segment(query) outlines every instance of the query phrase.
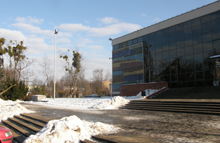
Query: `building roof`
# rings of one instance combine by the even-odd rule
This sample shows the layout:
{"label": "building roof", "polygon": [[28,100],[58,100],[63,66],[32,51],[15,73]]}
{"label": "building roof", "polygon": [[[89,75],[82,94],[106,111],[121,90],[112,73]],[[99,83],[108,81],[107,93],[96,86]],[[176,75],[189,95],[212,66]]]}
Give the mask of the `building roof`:
{"label": "building roof", "polygon": [[132,39],[143,36],[147,34],[149,34],[163,29],[174,25],[179,24],[183,22],[191,20],[204,15],[220,10],[220,2],[219,0],[215,2],[214,2],[196,9],[190,11],[176,16],[158,23],[155,24],[141,29],[125,35],[114,39],[112,41],[112,45],[120,44],[120,43],[131,40]]}

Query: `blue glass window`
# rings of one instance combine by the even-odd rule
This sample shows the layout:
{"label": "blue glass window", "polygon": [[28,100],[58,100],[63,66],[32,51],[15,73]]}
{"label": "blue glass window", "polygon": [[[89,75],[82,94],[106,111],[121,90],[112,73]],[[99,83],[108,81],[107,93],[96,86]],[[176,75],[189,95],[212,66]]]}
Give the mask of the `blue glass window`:
{"label": "blue glass window", "polygon": [[212,43],[213,42],[206,42],[208,43],[203,43],[203,50],[206,51],[212,51],[213,50]]}
{"label": "blue glass window", "polygon": [[181,39],[184,38],[184,32],[183,31],[180,31],[176,32],[176,35],[177,39]]}
{"label": "blue glass window", "polygon": [[216,51],[216,53],[217,51],[219,55],[220,53],[219,54],[220,50],[220,40],[215,40],[217,41],[213,41],[213,47]]}
{"label": "blue glass window", "polygon": [[189,47],[185,47],[185,55],[187,56],[188,55],[192,55],[193,53],[193,47],[191,46],[187,46]]}
{"label": "blue glass window", "polygon": [[133,39],[133,44],[136,44],[137,43],[137,39]]}
{"label": "blue glass window", "polygon": [[212,29],[213,31],[216,30],[220,29],[220,20],[215,20],[217,21],[212,21]]}
{"label": "blue glass window", "polygon": [[196,35],[198,36],[194,36],[193,39],[193,44],[196,45],[194,44],[198,44],[202,43],[202,35]]}
{"label": "blue glass window", "polygon": [[211,22],[207,22],[209,23],[202,24],[202,33],[206,33],[211,31],[212,29]]}
{"label": "blue glass window", "polygon": [[203,42],[207,42],[212,41],[212,33],[205,33],[207,34],[203,34],[202,38],[203,36]]}
{"label": "blue glass window", "polygon": [[132,45],[132,40],[131,40],[129,41],[128,42],[128,46]]}
{"label": "blue glass window", "polygon": [[176,49],[176,41],[172,41],[174,42],[170,42],[169,45],[169,49],[171,50]]}
{"label": "blue glass window", "polygon": [[202,30],[201,25],[196,25],[198,26],[194,26],[192,31],[193,33],[193,35],[197,35],[203,33],[201,32]]}
{"label": "blue glass window", "polygon": [[168,43],[166,43],[162,45],[162,50],[164,51],[168,51],[169,49]]}
{"label": "blue glass window", "polygon": [[191,37],[192,35],[192,29],[190,28],[186,29],[184,31],[184,36],[187,37]]}
{"label": "blue glass window", "polygon": [[201,22],[204,23],[212,21],[211,20],[210,14],[208,15],[204,15],[206,16],[201,17]]}
{"label": "blue glass window", "polygon": [[138,43],[143,42],[143,37],[139,37],[138,39]]}
{"label": "blue glass window", "polygon": [[177,40],[177,48],[180,47],[184,47],[185,46],[184,42],[185,44],[185,40],[184,39],[181,39]]}
{"label": "blue glass window", "polygon": [[191,21],[188,21],[184,23],[184,29],[187,29],[191,27]]}
{"label": "blue glass window", "polygon": [[197,19],[193,19],[192,22],[192,26],[196,26],[201,24],[200,18],[195,18]]}
{"label": "blue glass window", "polygon": [[216,31],[213,31],[213,40],[220,39],[220,29]]}
{"label": "blue glass window", "polygon": [[185,51],[183,46],[182,48],[177,48],[177,56],[181,56],[181,57],[185,55]]}
{"label": "blue glass window", "polygon": [[203,52],[203,48],[202,44],[196,44],[198,45],[194,45],[194,53],[202,53]]}
{"label": "blue glass window", "polygon": [[192,37],[188,37],[190,38],[186,38],[185,41],[185,46],[189,46],[192,45]]}
{"label": "blue glass window", "polygon": [[170,41],[175,41],[176,40],[176,36],[175,31],[174,33],[170,33],[169,36],[169,41],[172,42]]}
{"label": "blue glass window", "polygon": [[216,12],[211,15],[211,19],[214,21],[215,20],[220,19],[220,11]]}
{"label": "blue glass window", "polygon": [[174,33],[176,31],[176,27],[174,26],[168,28],[169,32],[170,33]]}
{"label": "blue glass window", "polygon": [[184,29],[184,27],[183,23],[176,25],[176,31],[180,31]]}

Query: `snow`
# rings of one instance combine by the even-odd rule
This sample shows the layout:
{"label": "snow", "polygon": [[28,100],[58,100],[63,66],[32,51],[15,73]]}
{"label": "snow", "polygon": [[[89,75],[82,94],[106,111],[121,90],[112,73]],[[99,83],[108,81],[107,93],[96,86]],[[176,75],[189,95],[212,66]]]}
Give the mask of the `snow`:
{"label": "snow", "polygon": [[1,120],[5,120],[10,117],[13,117],[15,115],[20,115],[22,113],[31,113],[34,112],[27,109],[18,103],[23,102],[19,100],[13,101],[9,100],[5,101],[1,99],[0,100],[0,123],[1,121]]}
{"label": "snow", "polygon": [[39,132],[35,135],[32,135],[23,142],[26,143],[55,143],[59,142],[63,143],[72,142],[77,143],[81,140],[86,140],[84,139],[90,140],[91,136],[93,135],[104,134],[115,133],[121,128],[116,127],[112,125],[106,124],[99,122],[90,122],[79,119],[77,116],[74,115],[69,117],[65,117],[59,120],[53,120],[49,121],[47,125]]}
{"label": "snow", "polygon": [[74,109],[81,110],[91,109],[95,110],[106,109],[117,109],[122,106],[123,106],[128,103],[129,103],[130,100],[123,98],[125,97],[118,96],[114,96],[116,97],[110,97],[92,98],[58,98],[52,99],[54,98],[48,98],[41,100],[43,102],[37,102],[29,101],[25,103],[27,103],[44,105],[49,106],[54,106],[62,108]]}

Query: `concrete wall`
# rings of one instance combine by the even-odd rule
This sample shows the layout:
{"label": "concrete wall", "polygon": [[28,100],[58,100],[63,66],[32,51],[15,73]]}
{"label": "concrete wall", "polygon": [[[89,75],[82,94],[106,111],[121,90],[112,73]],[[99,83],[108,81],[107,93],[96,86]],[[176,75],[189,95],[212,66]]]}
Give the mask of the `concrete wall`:
{"label": "concrete wall", "polygon": [[32,97],[31,95],[31,100],[34,101],[38,101],[46,98],[46,96],[44,95],[33,95]]}
{"label": "concrete wall", "polygon": [[[151,87],[152,90],[153,89],[159,89],[163,87],[167,87],[168,89],[168,83],[166,82],[161,82],[161,84],[159,83],[151,83],[139,84],[123,85],[120,86],[120,96],[135,96],[140,92],[147,89],[147,88]],[[155,85],[155,87],[153,87],[151,86]]]}

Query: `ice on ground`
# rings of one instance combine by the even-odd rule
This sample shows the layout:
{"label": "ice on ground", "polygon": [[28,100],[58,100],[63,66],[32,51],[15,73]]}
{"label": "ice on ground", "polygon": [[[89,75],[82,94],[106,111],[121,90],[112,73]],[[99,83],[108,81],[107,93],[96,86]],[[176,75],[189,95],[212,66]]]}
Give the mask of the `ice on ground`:
{"label": "ice on ground", "polygon": [[91,136],[93,135],[93,136],[101,134],[105,134],[116,133],[120,128],[112,125],[106,124],[99,122],[90,122],[82,120],[76,116],[74,115],[69,117],[65,117],[59,120],[53,120],[49,121],[47,125],[39,132],[35,135],[32,135],[23,142],[26,143],[65,143],[70,142],[79,143],[80,140],[86,140],[84,139],[90,140]]}
{"label": "ice on ground", "polygon": [[27,109],[18,103],[19,102],[14,101],[16,102],[9,100],[5,101],[1,99],[0,100],[0,122],[1,120],[5,120],[9,117],[13,117],[15,115],[19,115],[23,113],[31,113],[34,112]]}
{"label": "ice on ground", "polygon": [[120,96],[116,96],[112,98],[113,99],[105,102],[101,102],[100,104],[93,105],[95,106],[89,107],[92,109],[117,109],[122,106],[123,106],[128,103],[129,103],[129,100],[126,99]]}

